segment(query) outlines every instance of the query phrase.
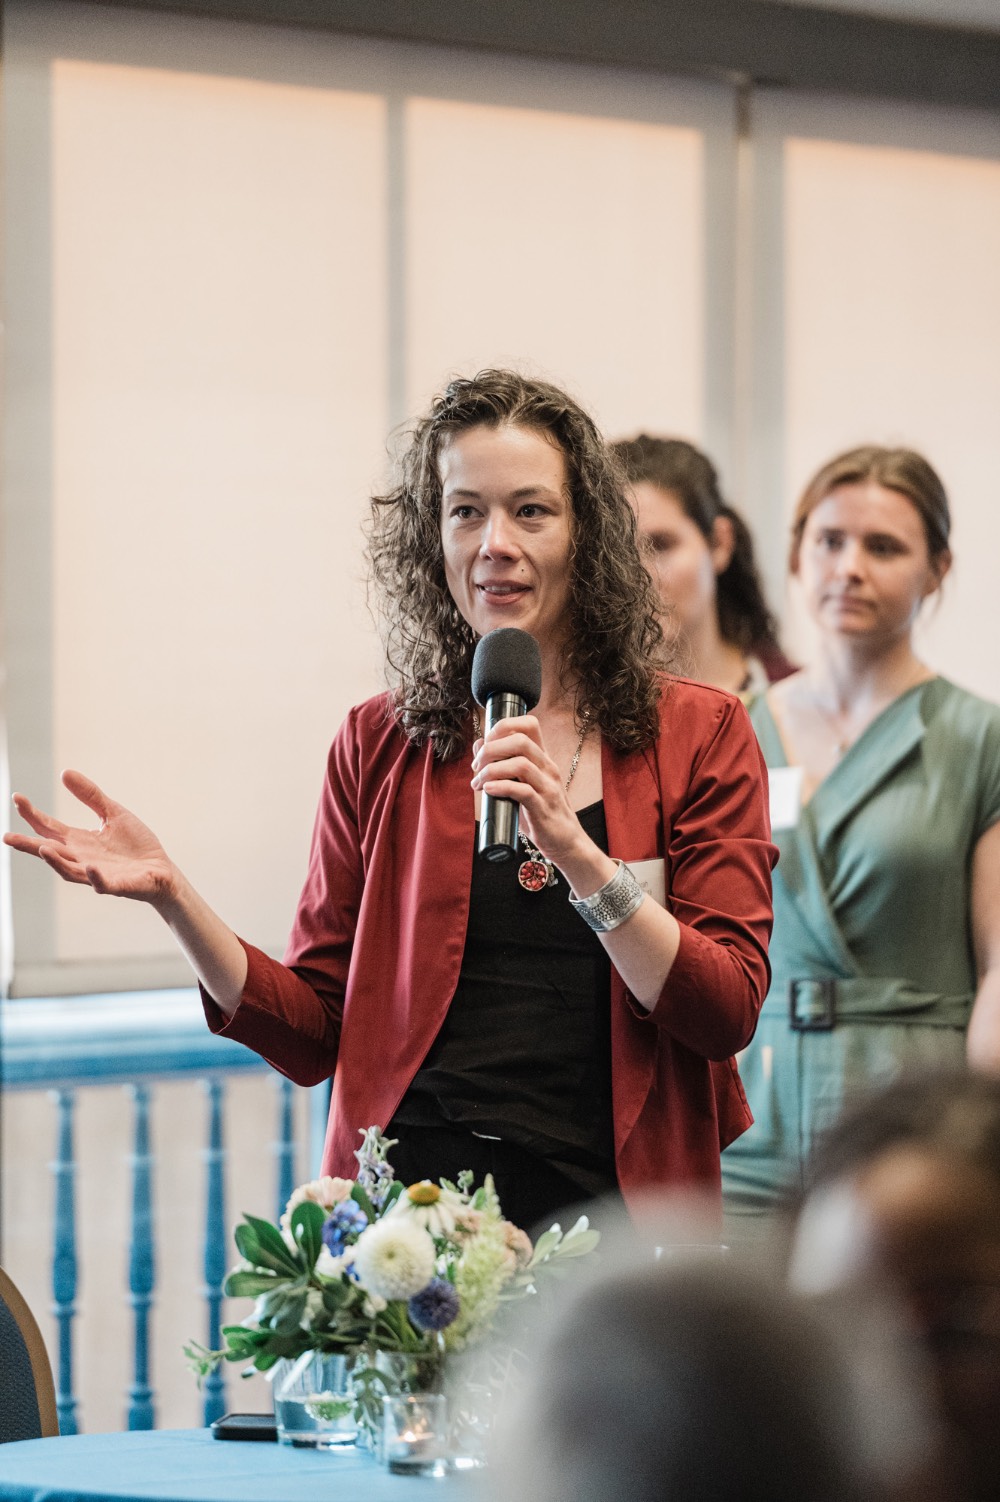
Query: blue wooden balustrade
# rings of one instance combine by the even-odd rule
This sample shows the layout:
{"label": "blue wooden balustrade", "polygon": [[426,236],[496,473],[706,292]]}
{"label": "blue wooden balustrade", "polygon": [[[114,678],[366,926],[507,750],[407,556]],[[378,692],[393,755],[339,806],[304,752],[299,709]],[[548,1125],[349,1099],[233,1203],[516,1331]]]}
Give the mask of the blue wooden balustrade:
{"label": "blue wooden balustrade", "polygon": [[[127,1294],[134,1320],[133,1376],[125,1397],[128,1429],[155,1427],[155,1395],[150,1382],[150,1315],[156,1287],[156,1231],[153,1212],[153,1184],[156,1160],[150,1121],[152,1094],[157,1082],[187,1078],[205,1079],[207,1107],[205,1162],[204,1246],[202,1263],[206,1345],[216,1349],[221,1342],[222,1283],[233,1253],[226,1206],[225,1100],[227,1078],[252,1072],[272,1074],[276,1084],[275,1201],[279,1215],[295,1185],[294,1086],[240,1044],[208,1034],[196,991],[183,990],[104,996],[7,1001],[0,1009],[0,1044],[5,1088],[49,1090],[55,1109],[53,1305],[57,1328],[57,1411],[62,1434],[77,1433],[77,1403],[73,1375],[73,1332],[78,1280],[74,1114],[78,1090],[118,1082],[130,1092],[133,1108],[131,1171],[132,1200]],[[309,1140],[305,1145],[309,1175],[318,1170],[326,1113],[326,1086],[310,1092]],[[220,1371],[206,1381],[202,1398],[206,1425],[226,1410],[225,1379]]]}
{"label": "blue wooden balustrade", "polygon": [[152,1159],[149,1136],[149,1113],[150,1091],[147,1084],[134,1086],[132,1092],[135,1106],[134,1127],[134,1151],[131,1157],[133,1177],[132,1215],[129,1266],[129,1291],[135,1319],[134,1348],[134,1380],[129,1390],[128,1429],[148,1429],[154,1427],[153,1391],[149,1383],[149,1319],[155,1285],[155,1242],[152,1194]]}

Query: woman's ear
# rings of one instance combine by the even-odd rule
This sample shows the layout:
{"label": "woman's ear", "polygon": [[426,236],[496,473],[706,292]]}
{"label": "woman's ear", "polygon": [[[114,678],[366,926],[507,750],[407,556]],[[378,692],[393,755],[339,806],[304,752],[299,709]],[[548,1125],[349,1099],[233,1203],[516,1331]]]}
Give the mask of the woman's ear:
{"label": "woman's ear", "polygon": [[925,599],[937,591],[952,566],[953,558],[950,551],[944,550],[930,559],[929,566],[929,577],[928,586],[923,594]]}
{"label": "woman's ear", "polygon": [[731,518],[721,514],[714,520],[709,548],[715,574],[720,577],[726,570],[731,562],[735,546],[735,532]]}

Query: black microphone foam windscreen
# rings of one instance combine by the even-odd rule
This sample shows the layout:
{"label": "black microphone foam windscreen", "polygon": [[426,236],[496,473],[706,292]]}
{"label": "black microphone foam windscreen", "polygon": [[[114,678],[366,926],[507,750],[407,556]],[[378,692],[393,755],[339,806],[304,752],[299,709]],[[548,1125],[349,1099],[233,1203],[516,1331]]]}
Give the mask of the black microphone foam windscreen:
{"label": "black microphone foam windscreen", "polygon": [[525,631],[512,627],[501,627],[483,636],[476,647],[472,669],[472,689],[475,700],[484,707],[491,696],[502,693],[514,694],[525,700],[528,712],[534,708],[541,696],[542,676],[541,657],[537,641]]}

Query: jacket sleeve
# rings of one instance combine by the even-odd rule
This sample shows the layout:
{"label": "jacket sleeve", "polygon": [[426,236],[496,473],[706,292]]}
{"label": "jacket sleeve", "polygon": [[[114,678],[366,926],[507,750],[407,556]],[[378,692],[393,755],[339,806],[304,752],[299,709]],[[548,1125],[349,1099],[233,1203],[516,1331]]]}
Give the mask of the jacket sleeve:
{"label": "jacket sleeve", "polygon": [[228,1020],[202,988],[206,1018],[212,1031],[246,1044],[298,1084],[313,1085],[332,1076],[336,1065],[346,986],[364,881],[363,859],[357,813],[359,765],[356,711],[351,712],[333,743],[314,827],[309,862],[283,964],[243,941],[248,959],[248,978],[236,1010]]}
{"label": "jacket sleeve", "polygon": [[[686,793],[671,816],[666,854],[668,904],[680,926],[680,947],[650,1019],[695,1053],[713,1060],[722,1060],[744,1048],[751,1039],[770,980],[767,950],[772,921],[770,873],[778,854],[770,840],[766,768],[747,714],[741,702],[726,696],[713,727],[693,759]],[[669,737],[662,737],[657,755],[670,756],[673,748]]]}

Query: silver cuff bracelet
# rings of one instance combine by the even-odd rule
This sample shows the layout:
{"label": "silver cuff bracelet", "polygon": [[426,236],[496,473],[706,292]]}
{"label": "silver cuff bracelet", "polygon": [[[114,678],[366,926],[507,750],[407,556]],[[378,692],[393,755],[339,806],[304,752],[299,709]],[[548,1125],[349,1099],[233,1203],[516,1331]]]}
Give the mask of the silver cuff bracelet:
{"label": "silver cuff bracelet", "polygon": [[645,894],[628,866],[618,859],[617,870],[607,883],[590,896],[580,899],[570,896],[570,903],[591,928],[597,932],[609,932],[624,923],[641,905]]}

